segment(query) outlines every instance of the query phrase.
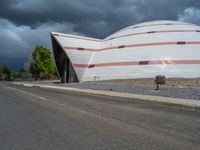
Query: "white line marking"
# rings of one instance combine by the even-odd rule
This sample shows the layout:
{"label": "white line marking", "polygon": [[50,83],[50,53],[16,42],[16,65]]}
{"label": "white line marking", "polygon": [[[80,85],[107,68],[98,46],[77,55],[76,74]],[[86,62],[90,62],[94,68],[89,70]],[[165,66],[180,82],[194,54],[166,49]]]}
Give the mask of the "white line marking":
{"label": "white line marking", "polygon": [[37,98],[39,98],[43,100],[45,100],[47,99],[43,97],[29,92],[22,90],[10,87],[6,86],[8,89],[14,90],[24,94],[27,94]]}
{"label": "white line marking", "polygon": [[46,98],[39,96],[37,96],[41,99],[46,99]]}
{"label": "white line marking", "polygon": [[21,93],[30,95],[37,98],[47,101],[60,106],[66,106],[64,104],[58,103],[54,101],[46,99],[46,98],[32,93],[28,92],[18,89],[6,86],[7,88],[17,91]]}

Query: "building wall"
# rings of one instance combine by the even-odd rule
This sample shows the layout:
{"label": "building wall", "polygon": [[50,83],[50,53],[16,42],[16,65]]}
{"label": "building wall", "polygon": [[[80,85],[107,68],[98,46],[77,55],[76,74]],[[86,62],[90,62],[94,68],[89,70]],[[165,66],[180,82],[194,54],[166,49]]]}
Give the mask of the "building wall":
{"label": "building wall", "polygon": [[102,40],[64,34],[58,33],[52,33],[52,37],[61,45],[62,49],[68,57],[80,82],[82,81],[101,80],[135,78],[151,78],[156,76],[154,75],[162,74],[168,77],[198,78],[200,77],[200,27],[192,24],[172,21],[156,21],[152,22],[147,22],[128,27],[117,32]]}

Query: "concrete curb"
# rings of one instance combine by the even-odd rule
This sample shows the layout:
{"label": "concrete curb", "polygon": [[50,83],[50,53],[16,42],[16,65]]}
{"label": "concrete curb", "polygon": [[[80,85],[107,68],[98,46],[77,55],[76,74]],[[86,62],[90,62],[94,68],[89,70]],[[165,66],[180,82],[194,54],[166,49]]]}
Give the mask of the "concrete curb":
{"label": "concrete curb", "polygon": [[79,92],[83,93],[99,95],[115,97],[122,98],[135,99],[139,100],[155,102],[170,105],[185,107],[189,107],[190,108],[195,109],[195,111],[200,111],[200,100],[187,99],[175,98],[158,96],[144,95],[135,94],[129,93],[118,92],[110,91],[106,91],[87,89],[74,88],[66,87],[55,86],[49,85],[37,84],[33,84],[21,83],[13,82],[13,84],[18,85],[22,85],[28,87],[36,87],[52,89],[63,90],[71,91],[75,92]]}

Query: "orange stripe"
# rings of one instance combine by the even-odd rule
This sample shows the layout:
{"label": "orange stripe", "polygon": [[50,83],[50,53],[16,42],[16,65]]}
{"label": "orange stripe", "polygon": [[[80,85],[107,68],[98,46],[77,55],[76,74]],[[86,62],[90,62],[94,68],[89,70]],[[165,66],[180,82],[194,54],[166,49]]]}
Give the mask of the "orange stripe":
{"label": "orange stripe", "polygon": [[149,65],[164,64],[200,64],[200,60],[162,60],[164,61],[159,60],[157,61],[149,61]]}
{"label": "orange stripe", "polygon": [[83,68],[88,68],[89,64],[74,64],[73,63],[74,67]]}
{"label": "orange stripe", "polygon": [[[137,44],[125,45],[122,47],[120,49],[125,48],[130,48],[139,47],[154,46],[169,45],[177,45],[177,42],[158,42],[156,43],[147,43]],[[113,46],[115,47],[110,47],[98,49],[86,48],[84,48],[84,51],[103,51],[108,50],[119,49],[119,48],[119,46]],[[199,42],[187,42],[183,45],[198,45],[200,44],[200,40]],[[64,49],[73,50],[77,50],[80,48],[76,47],[72,47],[64,46]]]}
{"label": "orange stripe", "polygon": [[99,67],[112,66],[121,66],[132,65],[136,65],[140,62],[136,61],[132,61],[134,62],[117,62],[107,63],[95,64],[95,67]]}
{"label": "orange stripe", "polygon": [[[140,62],[146,62],[148,63],[143,65],[163,65],[178,64],[176,65],[181,64],[200,64],[200,60],[151,60],[149,61],[138,61],[122,62],[113,62],[107,63],[91,64],[96,66],[93,67],[101,67],[116,66],[123,66],[136,65],[140,65]],[[87,68],[91,65],[89,64],[74,64],[73,63],[74,67],[81,68]]]}
{"label": "orange stripe", "polygon": [[[143,32],[139,33],[136,33],[123,35],[110,38],[105,40],[97,39],[93,39],[82,37],[69,36],[65,35],[58,35],[63,37],[70,38],[79,39],[88,41],[101,42],[107,41],[119,38],[127,37],[132,36],[142,35],[145,34],[150,34],[147,32]],[[195,32],[198,30],[162,30],[160,31],[155,31],[155,33],[168,33],[173,32],[171,33],[178,32]]]}
{"label": "orange stripe", "polygon": [[192,24],[184,23],[164,23],[160,24],[155,24],[143,25],[139,26],[141,25],[136,25],[132,27],[123,29],[118,31],[119,32],[115,32],[117,33],[123,31],[125,31],[129,29],[139,28],[143,27],[156,26],[169,25],[190,25]]}
{"label": "orange stripe", "polygon": [[103,40],[97,39],[93,39],[82,37],[69,36],[65,35],[60,35],[58,36],[69,38],[79,39],[84,40],[97,42],[101,42]]}
{"label": "orange stripe", "polygon": [[[163,30],[159,31],[153,31],[156,32],[152,34],[159,33],[174,33],[179,32],[177,33],[182,32],[195,32],[198,30]],[[106,40],[102,40],[104,41],[108,41],[114,39],[126,37],[133,36],[141,35],[146,34],[151,34],[148,32],[140,32],[142,33],[137,33],[129,34],[118,36],[111,38],[110,38]]]}

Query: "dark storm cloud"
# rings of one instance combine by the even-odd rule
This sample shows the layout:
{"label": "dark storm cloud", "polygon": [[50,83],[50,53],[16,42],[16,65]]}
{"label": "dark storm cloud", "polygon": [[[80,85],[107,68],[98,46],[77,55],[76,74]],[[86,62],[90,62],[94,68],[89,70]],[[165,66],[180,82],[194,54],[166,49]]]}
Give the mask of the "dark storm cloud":
{"label": "dark storm cloud", "polygon": [[27,57],[30,56],[30,52],[36,44],[42,44],[50,48],[50,40],[49,31],[58,31],[68,33],[83,35],[99,38],[103,38],[108,35],[126,26],[145,21],[156,20],[162,19],[163,20],[176,20],[189,22],[198,24],[200,25],[200,0],[175,0],[171,1],[167,0],[32,0],[1,0],[0,3],[0,46],[0,64],[1,62],[2,58],[10,58],[18,60],[20,58],[27,61]]}
{"label": "dark storm cloud", "polygon": [[37,28],[38,25],[48,22],[57,22],[61,23],[65,22],[69,22],[76,25],[75,30],[84,34],[93,36],[98,37],[103,37],[118,29],[126,26],[132,24],[143,21],[149,20],[162,19],[166,19],[177,20],[180,14],[184,13],[185,9],[192,7],[192,8],[199,9],[200,5],[200,1],[196,0],[176,0],[172,1],[166,0],[100,0],[55,0],[36,0],[32,1],[26,0],[17,0],[13,1],[9,0],[1,0],[0,5],[0,17],[5,18],[11,21],[17,25],[27,25],[33,28]]}

